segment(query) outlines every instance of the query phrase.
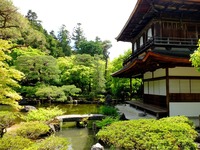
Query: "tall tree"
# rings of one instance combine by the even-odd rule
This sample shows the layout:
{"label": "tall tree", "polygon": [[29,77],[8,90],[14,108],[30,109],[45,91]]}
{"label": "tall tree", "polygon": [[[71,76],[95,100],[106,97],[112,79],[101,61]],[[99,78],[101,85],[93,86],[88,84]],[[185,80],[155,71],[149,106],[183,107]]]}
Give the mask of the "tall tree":
{"label": "tall tree", "polygon": [[58,36],[57,37],[60,43],[60,47],[61,47],[64,54],[64,56],[69,56],[73,53],[72,52],[70,44],[71,40],[70,38],[69,31],[67,30],[65,25],[62,25],[58,33]]}
{"label": "tall tree", "polygon": [[80,42],[86,40],[85,36],[84,35],[83,29],[81,27],[81,23],[77,23],[77,25],[74,29],[72,35],[72,40],[74,40],[74,47],[76,51],[77,49],[78,51],[79,47]]}
{"label": "tall tree", "polygon": [[39,21],[38,18],[37,13],[31,10],[28,10],[27,15],[25,16],[29,21],[34,29],[39,30],[37,31],[43,32],[44,30],[42,26],[40,19]]}
{"label": "tall tree", "polygon": [[[38,17],[37,14],[31,10],[28,10],[27,15],[25,16],[30,22],[36,24],[34,23],[38,23],[38,19],[37,21]],[[40,22],[40,21],[39,20],[39,22]]]}
{"label": "tall tree", "polygon": [[57,65],[56,59],[55,58],[51,56],[41,55],[27,56],[29,55],[23,55],[19,57],[18,57],[16,61],[16,68],[25,74],[25,77],[23,81],[23,85],[28,85],[45,84],[55,84],[59,81],[59,77],[60,71]]}
{"label": "tall tree", "polygon": [[13,6],[12,2],[7,0],[0,0],[0,5],[1,3],[0,8],[0,28],[5,28],[18,27],[17,23],[16,25],[17,21],[15,18],[17,13],[15,12],[17,12],[17,8]]}
{"label": "tall tree", "polygon": [[30,25],[28,20],[23,16],[19,13],[18,14],[17,9],[10,0],[0,0],[0,38],[2,39],[9,40],[18,44],[18,46],[31,46],[35,48],[37,47],[38,48],[44,49],[44,46],[46,41],[44,35],[40,32],[35,29],[31,26]]}
{"label": "tall tree", "polygon": [[108,61],[110,52],[108,51],[112,46],[111,41],[107,40],[106,40],[102,42],[103,48],[103,56],[106,62],[105,65],[105,78],[107,78],[108,66]]}
{"label": "tall tree", "polygon": [[85,41],[81,41],[79,44],[79,49],[77,51],[78,54],[90,54],[91,56],[98,55],[102,55],[103,53],[103,48],[101,43],[96,41],[91,41],[83,40]]}
{"label": "tall tree", "polygon": [[17,12],[17,8],[15,7],[11,1],[7,0],[0,0],[0,38],[2,39],[6,39],[15,38],[20,36],[20,30],[22,23],[22,19],[23,17]]}
{"label": "tall tree", "polygon": [[102,91],[104,91],[105,87],[104,70],[104,64],[102,60],[102,58],[97,55],[94,57],[88,54],[78,54],[70,57],[60,58],[58,60],[58,64],[60,69],[62,73],[61,76],[61,80],[63,84],[72,84],[76,85],[76,87],[80,88],[84,94],[89,94],[87,93],[93,92],[96,94]]}
{"label": "tall tree", "polygon": [[102,59],[97,55],[95,55],[94,58],[94,65],[95,67],[93,69],[93,75],[92,90],[95,94],[95,96],[99,94],[100,93],[106,92],[105,91],[105,84],[104,71],[105,67],[104,69],[104,61],[102,61]]}

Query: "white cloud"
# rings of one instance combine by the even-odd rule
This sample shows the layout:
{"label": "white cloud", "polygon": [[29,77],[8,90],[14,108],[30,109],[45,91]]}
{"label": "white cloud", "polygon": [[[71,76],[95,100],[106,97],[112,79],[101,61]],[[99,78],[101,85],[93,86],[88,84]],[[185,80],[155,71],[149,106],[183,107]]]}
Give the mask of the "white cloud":
{"label": "white cloud", "polygon": [[19,8],[19,11],[24,15],[28,14],[27,13],[29,9],[37,13],[38,19],[42,21],[43,27],[49,31],[53,30],[58,31],[62,24],[66,25],[66,29],[71,32],[77,23],[81,23],[86,37],[90,40],[94,40],[96,36],[100,37],[103,40],[110,40],[113,46],[110,50],[110,55],[111,61],[115,57],[124,52],[124,50],[131,48],[131,44],[124,42],[118,42],[114,39],[117,37],[135,6],[136,0],[13,0],[14,5]]}

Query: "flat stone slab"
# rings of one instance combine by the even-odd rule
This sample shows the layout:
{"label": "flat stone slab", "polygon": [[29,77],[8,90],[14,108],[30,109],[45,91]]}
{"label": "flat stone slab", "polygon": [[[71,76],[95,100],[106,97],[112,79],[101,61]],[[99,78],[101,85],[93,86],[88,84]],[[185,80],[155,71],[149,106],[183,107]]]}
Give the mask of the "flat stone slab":
{"label": "flat stone slab", "polygon": [[105,116],[101,114],[81,114],[83,115],[77,114],[72,114],[70,115],[66,115],[58,116],[55,118],[63,122],[66,122],[79,121],[84,118],[88,118],[88,120],[102,120]]}

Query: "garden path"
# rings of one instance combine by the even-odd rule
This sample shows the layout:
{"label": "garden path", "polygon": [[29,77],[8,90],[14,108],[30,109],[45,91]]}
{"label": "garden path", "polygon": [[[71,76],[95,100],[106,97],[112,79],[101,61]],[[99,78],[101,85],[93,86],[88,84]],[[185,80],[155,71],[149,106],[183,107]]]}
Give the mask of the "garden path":
{"label": "garden path", "polygon": [[141,115],[145,113],[144,112],[135,108],[130,106],[130,104],[119,104],[115,106],[119,111],[120,113],[124,113],[125,117],[130,120],[143,119],[151,118],[152,120],[152,118],[156,119],[156,116],[154,116],[150,114],[147,113],[146,116]]}

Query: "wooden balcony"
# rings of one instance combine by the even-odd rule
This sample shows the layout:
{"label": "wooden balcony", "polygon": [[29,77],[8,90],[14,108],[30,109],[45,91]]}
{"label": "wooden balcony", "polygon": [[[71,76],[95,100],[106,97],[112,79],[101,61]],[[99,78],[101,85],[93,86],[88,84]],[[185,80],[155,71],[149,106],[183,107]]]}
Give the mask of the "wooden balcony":
{"label": "wooden balcony", "polygon": [[139,48],[138,48],[136,52],[135,52],[123,62],[123,66],[127,65],[128,63],[133,61],[138,58],[138,56],[149,49],[151,49],[153,51],[155,47],[160,47],[165,48],[166,51],[169,51],[174,48],[186,48],[191,51],[194,51],[198,46],[198,39],[196,38],[183,38],[165,37],[153,37],[147,41]]}

